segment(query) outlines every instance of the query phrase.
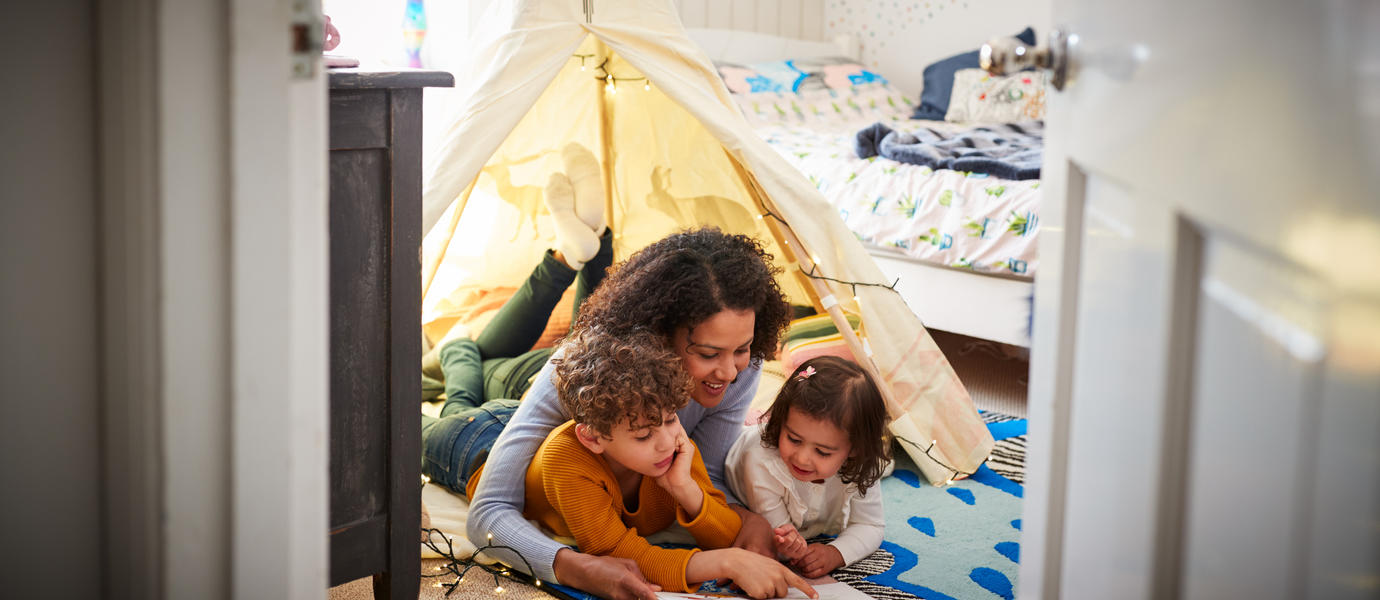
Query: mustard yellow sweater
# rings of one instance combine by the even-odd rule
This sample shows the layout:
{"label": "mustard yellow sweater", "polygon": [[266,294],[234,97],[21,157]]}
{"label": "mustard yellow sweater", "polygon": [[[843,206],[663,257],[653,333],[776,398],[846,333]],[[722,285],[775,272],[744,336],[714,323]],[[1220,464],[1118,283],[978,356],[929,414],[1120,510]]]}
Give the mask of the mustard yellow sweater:
{"label": "mustard yellow sweater", "polygon": [[[699,549],[670,549],[652,545],[643,537],[663,530],[676,520],[691,533],[700,547],[708,549],[724,548],[731,545],[741,526],[741,519],[727,505],[724,494],[712,486],[697,445],[691,469],[692,478],[705,493],[699,515],[688,515],[652,478],[643,477],[639,488],[636,512],[627,511],[619,484],[602,456],[591,453],[575,438],[574,421],[570,421],[552,430],[535,455],[526,473],[524,516],[536,521],[557,535],[573,537],[582,553],[633,559],[645,577],[666,591],[692,592],[685,578],[686,568],[691,557]],[[476,473],[469,486],[472,490],[481,473]]]}

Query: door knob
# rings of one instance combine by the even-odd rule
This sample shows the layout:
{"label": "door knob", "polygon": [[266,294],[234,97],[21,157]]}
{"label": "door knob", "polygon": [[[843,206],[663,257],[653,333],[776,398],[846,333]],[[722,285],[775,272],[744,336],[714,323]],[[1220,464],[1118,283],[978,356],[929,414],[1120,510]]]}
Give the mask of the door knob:
{"label": "door knob", "polygon": [[1051,74],[1050,84],[1057,90],[1061,90],[1072,81],[1077,72],[1073,55],[1077,49],[1078,39],[1077,35],[1065,33],[1062,29],[1055,29],[1048,35],[1048,45],[1031,47],[1015,37],[995,38],[982,46],[979,57],[981,67],[993,75],[1004,75],[1030,68],[1048,69]]}

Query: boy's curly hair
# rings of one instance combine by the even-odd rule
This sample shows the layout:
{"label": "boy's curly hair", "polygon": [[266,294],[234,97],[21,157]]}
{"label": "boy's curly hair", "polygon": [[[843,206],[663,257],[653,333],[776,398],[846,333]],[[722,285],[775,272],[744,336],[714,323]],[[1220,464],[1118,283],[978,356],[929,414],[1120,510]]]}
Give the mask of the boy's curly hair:
{"label": "boy's curly hair", "polygon": [[781,270],[772,264],[772,257],[757,240],[745,235],[725,233],[716,228],[708,227],[673,234],[642,249],[611,269],[596,290],[582,305],[574,329],[601,328],[615,335],[634,329],[646,329],[670,339],[679,327],[694,327],[725,309],[752,310],[755,314],[754,338],[750,346],[750,356],[756,360],[767,360],[775,354],[779,337],[789,321],[789,308],[774,276]]}
{"label": "boy's curly hair", "polygon": [[[852,456],[845,459],[838,473],[843,483],[854,483],[862,496],[879,479],[892,456],[890,439],[886,437],[887,412],[880,391],[869,374],[854,362],[834,356],[820,356],[803,362],[783,385],[769,410],[767,423],[762,429],[761,442],[765,448],[777,448],[782,428],[791,409],[795,409],[814,419],[830,422],[849,435]],[[808,368],[814,368],[810,375],[800,376]]]}
{"label": "boy's curly hair", "polygon": [[612,335],[597,326],[572,333],[562,344],[563,352],[550,360],[555,366],[557,393],[561,406],[578,423],[586,425],[602,436],[608,437],[615,425],[624,420],[630,425],[661,425],[663,412],[682,409],[690,401],[693,385],[678,356],[670,349],[666,339],[645,330],[637,330],[619,335]]}

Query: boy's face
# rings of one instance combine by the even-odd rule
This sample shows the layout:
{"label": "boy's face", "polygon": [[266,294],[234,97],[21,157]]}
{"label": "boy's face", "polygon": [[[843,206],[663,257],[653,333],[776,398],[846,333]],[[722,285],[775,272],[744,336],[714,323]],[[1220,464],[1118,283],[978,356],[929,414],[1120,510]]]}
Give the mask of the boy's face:
{"label": "boy's face", "polygon": [[630,426],[627,420],[621,421],[612,428],[609,437],[600,436],[589,430],[595,439],[581,435],[582,441],[591,451],[601,454],[610,462],[649,477],[659,477],[667,472],[673,460],[678,437],[686,435],[675,411],[666,411],[662,417],[662,423],[656,427],[642,422]]}

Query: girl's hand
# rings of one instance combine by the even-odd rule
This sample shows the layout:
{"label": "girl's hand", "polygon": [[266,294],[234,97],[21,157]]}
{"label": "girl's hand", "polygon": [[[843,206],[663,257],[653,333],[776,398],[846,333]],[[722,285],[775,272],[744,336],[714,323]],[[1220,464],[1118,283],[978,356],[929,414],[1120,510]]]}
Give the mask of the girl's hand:
{"label": "girl's hand", "polygon": [[793,562],[804,556],[807,549],[807,543],[790,522],[774,529],[774,543],[777,554]]}
{"label": "girl's hand", "polygon": [[803,555],[798,559],[793,560],[792,563],[801,574],[810,579],[821,577],[844,565],[844,561],[840,551],[832,545],[815,543],[809,544]]}

